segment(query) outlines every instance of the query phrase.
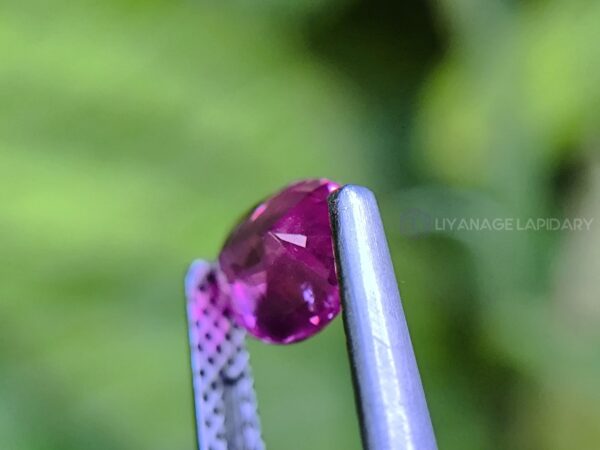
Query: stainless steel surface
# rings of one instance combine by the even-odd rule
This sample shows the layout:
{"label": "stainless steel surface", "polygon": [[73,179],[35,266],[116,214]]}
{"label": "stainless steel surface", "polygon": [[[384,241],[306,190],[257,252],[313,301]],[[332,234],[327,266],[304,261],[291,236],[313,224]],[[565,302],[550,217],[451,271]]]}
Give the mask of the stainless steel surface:
{"label": "stainless steel surface", "polygon": [[431,450],[437,448],[430,418],[410,338],[384,231],[377,204],[373,194],[366,188],[348,185],[333,194],[330,200],[330,209],[342,296],[344,321],[359,413],[364,447],[369,450]]}
{"label": "stainless steel surface", "polygon": [[248,353],[245,347],[245,331],[233,324],[227,316],[223,296],[219,295],[215,277],[219,276],[211,263],[199,260],[192,264],[186,277],[185,285],[187,301],[187,312],[191,353],[194,397],[199,450],[264,450]]}

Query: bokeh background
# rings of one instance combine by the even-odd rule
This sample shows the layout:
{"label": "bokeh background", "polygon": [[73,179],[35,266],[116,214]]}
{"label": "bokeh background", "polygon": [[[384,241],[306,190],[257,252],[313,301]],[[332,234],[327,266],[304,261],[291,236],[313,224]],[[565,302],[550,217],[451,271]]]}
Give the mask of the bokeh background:
{"label": "bokeh background", "polygon": [[[600,309],[597,286],[600,263],[600,223],[587,232],[406,232],[403,213],[408,210],[449,217],[586,217],[600,220],[600,2],[576,0],[458,0],[378,2],[338,0],[253,1],[149,0],[64,1],[4,0],[0,3],[0,448],[4,450],[188,450],[195,446],[182,280],[187,264],[195,257],[213,258],[238,215],[265,195],[298,178],[318,176],[370,186],[378,196],[440,449],[598,449],[600,445]],[[340,320],[314,339],[287,348],[250,344],[265,435],[268,449],[355,450],[361,448]]]}

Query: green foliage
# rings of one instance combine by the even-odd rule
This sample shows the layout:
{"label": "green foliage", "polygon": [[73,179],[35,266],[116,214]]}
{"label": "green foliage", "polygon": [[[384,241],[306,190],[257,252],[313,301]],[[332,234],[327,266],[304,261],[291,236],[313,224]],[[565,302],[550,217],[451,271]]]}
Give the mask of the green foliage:
{"label": "green foliage", "polygon": [[[0,4],[0,448],[9,450],[132,449],[192,449],[194,441],[182,281],[186,265],[196,257],[214,258],[229,228],[246,208],[291,180],[315,175],[371,186],[379,196],[440,449],[594,449],[600,440],[597,424],[600,419],[600,315],[595,281],[600,263],[600,234],[597,222],[590,232],[470,232],[407,236],[401,232],[401,214],[411,205],[431,214],[470,217],[600,217],[600,163],[596,155],[600,101],[600,8],[596,2],[556,0],[519,2],[443,1],[429,5],[416,1],[378,6],[347,2],[179,2],[10,1]],[[288,348],[250,344],[266,442],[272,449],[357,449],[361,447],[340,321],[310,341]]]}

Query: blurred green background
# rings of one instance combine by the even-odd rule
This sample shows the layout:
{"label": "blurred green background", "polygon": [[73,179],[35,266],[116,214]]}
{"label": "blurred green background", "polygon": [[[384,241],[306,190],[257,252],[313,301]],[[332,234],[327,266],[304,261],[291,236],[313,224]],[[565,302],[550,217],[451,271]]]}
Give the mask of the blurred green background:
{"label": "blurred green background", "polygon": [[[600,2],[572,0],[307,1],[64,1],[0,1],[0,449],[7,450],[133,449],[154,450],[193,449],[194,435],[182,278],[188,262],[197,257],[215,258],[225,235],[240,213],[264,196],[297,178],[320,176],[370,186],[379,198],[434,425],[441,449],[600,449],[600,308],[597,285],[600,262],[600,224],[585,232],[470,232],[402,233],[403,210],[416,207],[428,214],[461,217],[597,217],[600,209]],[[341,325],[341,320],[310,341],[287,348],[250,344],[266,442],[270,449],[360,449],[360,444]]]}

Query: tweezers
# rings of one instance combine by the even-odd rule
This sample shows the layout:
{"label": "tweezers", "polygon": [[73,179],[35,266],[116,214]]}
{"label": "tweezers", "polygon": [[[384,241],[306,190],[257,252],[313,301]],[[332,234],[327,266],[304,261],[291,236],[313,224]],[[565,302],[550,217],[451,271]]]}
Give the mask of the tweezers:
{"label": "tweezers", "polygon": [[[347,184],[329,197],[329,204],[341,297],[344,325],[363,445],[366,450],[435,450],[437,446],[412,346],[380,214],[374,195],[366,188]],[[235,325],[214,288],[218,274],[213,264],[199,259],[192,264],[186,277],[187,312],[190,343],[198,450],[264,450],[248,352],[245,346],[245,331]]]}

